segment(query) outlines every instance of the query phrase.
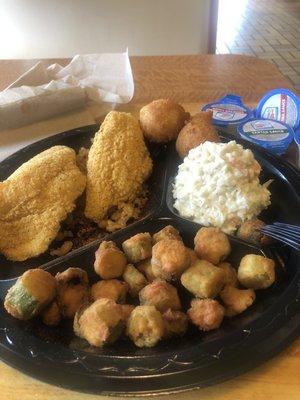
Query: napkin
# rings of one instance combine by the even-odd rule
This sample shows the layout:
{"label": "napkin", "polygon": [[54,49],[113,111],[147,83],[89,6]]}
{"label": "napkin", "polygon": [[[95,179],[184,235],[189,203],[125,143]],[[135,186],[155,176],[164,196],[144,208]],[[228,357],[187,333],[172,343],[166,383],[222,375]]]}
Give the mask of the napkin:
{"label": "napkin", "polygon": [[54,134],[82,126],[94,124],[100,121],[107,112],[115,108],[118,104],[130,102],[134,92],[134,83],[128,53],[117,53],[76,55],[67,66],[63,67],[56,63],[47,67],[41,60],[8,87],[0,93],[0,160],[21,148],[35,141]]}

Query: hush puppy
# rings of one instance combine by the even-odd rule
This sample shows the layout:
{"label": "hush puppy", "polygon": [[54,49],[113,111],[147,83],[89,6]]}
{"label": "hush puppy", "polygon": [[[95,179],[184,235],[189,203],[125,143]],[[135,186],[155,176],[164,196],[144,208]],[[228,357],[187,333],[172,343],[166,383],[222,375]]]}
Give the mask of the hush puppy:
{"label": "hush puppy", "polygon": [[271,243],[272,241],[271,239],[260,232],[260,229],[264,227],[265,225],[266,224],[262,221],[258,219],[252,219],[254,220],[245,221],[239,228],[237,232],[237,236],[242,239],[256,244],[267,245]]}
{"label": "hush puppy", "polygon": [[151,263],[153,268],[153,272],[156,277],[169,281],[179,278],[180,276],[190,265],[191,260],[190,255],[187,249],[182,242],[177,240],[171,239],[165,239],[160,241],[153,246],[152,253]]}
{"label": "hush puppy", "polygon": [[256,296],[254,290],[250,289],[239,289],[232,286],[226,286],[220,293],[220,297],[226,307],[225,315],[229,317],[234,316],[243,312],[254,303]]}
{"label": "hush puppy", "polygon": [[125,303],[126,297],[128,290],[128,283],[115,279],[111,279],[109,280],[103,280],[96,283],[92,285],[91,290],[91,297],[93,301],[94,301],[100,298],[106,298],[114,300],[117,303]]}
{"label": "hush puppy", "polygon": [[206,111],[202,111],[198,113],[194,116],[191,119],[180,131],[176,141],[176,149],[180,157],[183,158],[187,156],[190,150],[198,146],[206,141],[215,142],[220,142],[220,139],[216,129],[212,124],[212,120],[213,112],[211,109]]}
{"label": "hush puppy", "polygon": [[188,326],[188,318],[186,314],[180,311],[176,311],[169,309],[162,314],[165,330],[164,334],[164,338],[169,338],[175,336],[182,336],[186,333]]}
{"label": "hush puppy", "polygon": [[110,241],[103,241],[100,245],[98,249],[95,254],[95,258],[94,267],[96,273],[103,279],[109,279],[121,277],[123,273],[127,262],[125,254],[118,248],[114,242]]}
{"label": "hush puppy", "polygon": [[226,262],[224,262],[219,264],[218,263],[218,267],[222,269],[224,272],[224,284],[227,285],[236,287],[238,283],[237,273],[235,269],[235,268],[232,267],[230,263]]}
{"label": "hush puppy", "polygon": [[140,304],[143,305],[151,305],[155,306],[157,310],[163,312],[169,309],[176,310],[181,310],[181,303],[176,288],[170,284],[165,281],[158,280],[149,284],[142,289],[139,294]]}
{"label": "hush puppy", "polygon": [[73,318],[78,308],[89,299],[89,295],[88,278],[86,271],[79,268],[71,267],[61,273],[57,273],[55,277],[57,284],[57,302],[63,317],[68,318]]}
{"label": "hush puppy", "polygon": [[153,306],[141,305],[143,306],[137,306],[131,313],[129,318],[127,322],[127,327],[126,332],[129,337],[134,343],[138,347],[152,347],[156,345],[162,338],[164,334],[164,324],[162,316],[160,312]]}
{"label": "hush puppy", "polygon": [[122,243],[122,247],[125,254],[127,258],[130,263],[136,263],[151,257],[152,249],[152,239],[150,233],[140,233],[133,236]]}
{"label": "hush puppy", "polygon": [[140,109],[140,124],[146,138],[150,141],[160,143],[165,143],[176,139],[185,122],[189,117],[189,113],[186,113],[182,106],[168,99],[159,99],[152,102]]}
{"label": "hush puppy", "polygon": [[223,306],[216,300],[208,299],[192,299],[191,306],[187,313],[192,323],[196,325],[200,330],[204,331],[208,331],[219,328],[223,320],[225,314],[225,310]]}
{"label": "hush puppy", "polygon": [[189,268],[181,275],[181,282],[184,287],[190,292],[197,297],[202,298],[215,298],[224,286],[225,275],[223,270],[204,260],[198,260]]}
{"label": "hush puppy", "polygon": [[238,279],[241,284],[247,288],[255,289],[263,289],[267,288],[273,284],[275,280],[275,262],[271,259],[264,257],[260,255],[252,254],[248,254],[242,258],[238,270]]}
{"label": "hush puppy", "polygon": [[141,289],[148,283],[144,275],[139,271],[132,265],[128,264],[125,269],[123,275],[123,277],[124,281],[128,284],[129,288],[130,295],[133,297],[137,297]]}
{"label": "hush puppy", "polygon": [[172,226],[170,225],[168,225],[153,235],[153,244],[155,244],[162,240],[169,239],[182,240],[178,230]]}
{"label": "hush puppy", "polygon": [[219,264],[222,261],[229,255],[231,251],[231,247],[230,243],[226,234],[222,232],[219,228],[209,227],[202,227],[197,233],[194,239],[195,251],[198,257],[207,261],[215,265]]}
{"label": "hush puppy", "polygon": [[100,347],[115,342],[122,332],[124,327],[123,316],[121,306],[114,302],[113,300],[103,298],[97,300],[89,306],[84,306],[79,309],[75,315],[73,327],[76,335],[88,341],[91,346]]}

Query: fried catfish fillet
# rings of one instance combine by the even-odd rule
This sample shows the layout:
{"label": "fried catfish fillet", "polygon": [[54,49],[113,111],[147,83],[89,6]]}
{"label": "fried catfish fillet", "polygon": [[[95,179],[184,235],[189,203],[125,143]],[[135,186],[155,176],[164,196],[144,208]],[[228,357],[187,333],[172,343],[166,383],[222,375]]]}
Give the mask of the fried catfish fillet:
{"label": "fried catfish fillet", "polygon": [[85,213],[86,217],[93,220],[99,224],[106,216],[108,211],[114,207],[119,208],[121,204],[133,202],[140,192],[144,181],[148,178],[152,169],[152,161],[143,139],[143,135],[137,119],[128,113],[111,111],[107,115],[101,126],[100,130],[96,134],[88,156],[87,170],[86,204]]}
{"label": "fried catfish fillet", "polygon": [[0,183],[0,250],[9,260],[22,261],[40,254],[47,250],[48,246],[56,236],[60,228],[60,224],[74,208],[76,198],[80,196],[85,189],[86,178],[80,171],[76,164],[76,156],[74,150],[65,146],[54,146],[37,155],[22,165],[6,180]]}

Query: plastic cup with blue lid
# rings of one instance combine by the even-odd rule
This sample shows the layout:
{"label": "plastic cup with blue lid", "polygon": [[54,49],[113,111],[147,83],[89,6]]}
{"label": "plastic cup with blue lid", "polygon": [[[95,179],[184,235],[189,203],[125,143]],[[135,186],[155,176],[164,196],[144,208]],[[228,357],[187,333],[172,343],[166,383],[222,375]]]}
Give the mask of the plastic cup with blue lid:
{"label": "plastic cup with blue lid", "polygon": [[247,108],[242,101],[240,96],[229,94],[214,102],[209,103],[202,108],[203,111],[210,109],[213,111],[213,124],[218,127],[220,127],[230,133],[236,133],[237,125],[248,120],[249,118],[253,117],[253,113],[251,109]]}
{"label": "plastic cup with blue lid", "polygon": [[294,129],[298,128],[300,124],[300,100],[294,93],[287,89],[279,88],[270,91],[263,96],[258,105],[255,112],[256,117],[260,118],[276,120],[285,123]]}
{"label": "plastic cup with blue lid", "polygon": [[264,148],[269,151],[276,154],[280,155],[285,153],[294,136],[294,133],[292,128],[286,124],[272,119],[267,119],[253,118],[241,124],[238,127],[238,131],[241,137]]}

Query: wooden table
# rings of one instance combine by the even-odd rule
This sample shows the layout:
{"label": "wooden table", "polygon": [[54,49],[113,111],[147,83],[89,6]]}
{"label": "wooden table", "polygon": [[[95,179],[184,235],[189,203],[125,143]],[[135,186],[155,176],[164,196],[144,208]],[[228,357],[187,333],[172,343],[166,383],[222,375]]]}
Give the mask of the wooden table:
{"label": "wooden table", "polygon": [[[195,56],[141,57],[132,57],[131,60],[135,82],[135,94],[132,102],[123,108],[129,111],[137,112],[141,105],[158,98],[169,98],[182,103],[185,108],[192,113],[196,112],[202,104],[218,99],[228,93],[232,93],[240,95],[248,106],[255,106],[260,97],[268,90],[278,87],[293,89],[291,84],[279,71],[276,67],[268,61],[247,56],[227,55],[199,55]],[[243,400],[300,400],[300,337],[279,355],[252,371],[232,380],[208,388],[170,396],[172,400],[198,399],[207,400],[230,400],[234,399]],[[106,397],[78,393],[48,385],[40,382],[23,374],[0,362],[0,399],[19,400],[55,400],[59,399],[68,400],[79,400],[106,399]],[[34,64],[37,60],[1,60],[0,65],[0,91]],[[69,60],[44,60],[47,64],[57,61],[64,64]]]}

